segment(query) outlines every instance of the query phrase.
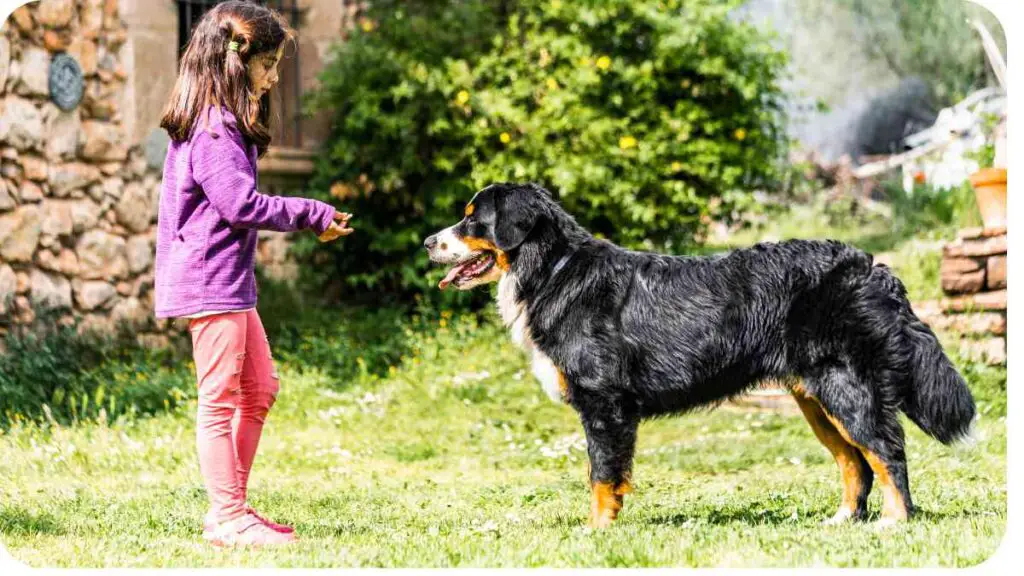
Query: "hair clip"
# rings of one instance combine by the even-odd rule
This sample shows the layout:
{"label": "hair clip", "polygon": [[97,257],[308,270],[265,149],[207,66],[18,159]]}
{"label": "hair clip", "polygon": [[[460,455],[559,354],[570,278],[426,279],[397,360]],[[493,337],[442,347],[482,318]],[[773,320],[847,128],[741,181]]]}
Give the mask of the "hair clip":
{"label": "hair clip", "polygon": [[231,41],[228,43],[227,50],[229,51],[238,52],[239,45],[237,41]]}

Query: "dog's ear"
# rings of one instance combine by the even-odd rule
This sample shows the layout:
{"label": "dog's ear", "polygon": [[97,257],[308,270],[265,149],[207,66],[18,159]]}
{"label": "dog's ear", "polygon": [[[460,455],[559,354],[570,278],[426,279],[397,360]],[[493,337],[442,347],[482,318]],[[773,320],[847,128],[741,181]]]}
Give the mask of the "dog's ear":
{"label": "dog's ear", "polygon": [[517,188],[503,190],[496,195],[496,215],[494,229],[495,242],[498,248],[504,251],[515,249],[524,242],[536,224],[541,214],[541,208],[538,195],[531,189]]}

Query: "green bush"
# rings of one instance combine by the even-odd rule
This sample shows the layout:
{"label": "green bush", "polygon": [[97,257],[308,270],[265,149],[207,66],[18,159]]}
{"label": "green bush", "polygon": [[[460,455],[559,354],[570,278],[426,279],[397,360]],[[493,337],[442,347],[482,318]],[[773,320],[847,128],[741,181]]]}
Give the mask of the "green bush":
{"label": "green bush", "polygon": [[955,188],[938,188],[927,184],[915,183],[912,192],[907,193],[899,182],[892,180],[883,182],[885,194],[893,209],[893,230],[895,234],[909,236],[924,230],[948,230],[959,227],[979,226],[981,222],[973,189],[968,181]]}
{"label": "green bush", "polygon": [[112,419],[121,415],[152,414],[172,409],[194,394],[194,377],[183,361],[173,357],[171,352],[147,350],[122,338],[106,337],[88,333],[80,334],[75,326],[61,326],[42,317],[35,325],[17,328],[4,337],[4,353],[0,355],[0,427],[6,427],[17,421],[40,421],[51,418],[63,424],[96,417],[102,413]]}
{"label": "green bush", "polygon": [[338,46],[310,107],[332,112],[331,133],[319,162],[312,195],[333,201],[356,214],[357,235],[324,247],[307,238],[298,248],[299,255],[311,258],[322,281],[338,269],[349,287],[372,289],[375,298],[428,291],[442,272],[430,269],[421,242],[426,235],[454,222],[474,190],[497,181],[535,181],[549,188],[579,221],[597,234],[633,248],[682,251],[698,241],[709,219],[726,215],[754,189],[774,186],[784,144],[780,123],[778,79],[786,60],[758,31],[727,16],[740,2],[655,0],[543,1],[450,1],[372,2],[367,17],[347,41]]}
{"label": "green bush", "polygon": [[385,375],[390,367],[397,365],[408,348],[408,316],[405,309],[352,307],[348,308],[324,308],[300,317],[267,329],[275,358],[301,372],[308,368],[322,371],[339,382],[346,382],[357,376]]}
{"label": "green bush", "polygon": [[409,324],[414,311],[406,306],[362,306],[355,304],[332,306],[301,289],[268,279],[257,269],[257,279],[260,289],[258,310],[276,359],[301,373],[308,368],[322,371],[342,384],[356,377],[369,375],[384,376],[390,367],[398,364],[408,349]]}

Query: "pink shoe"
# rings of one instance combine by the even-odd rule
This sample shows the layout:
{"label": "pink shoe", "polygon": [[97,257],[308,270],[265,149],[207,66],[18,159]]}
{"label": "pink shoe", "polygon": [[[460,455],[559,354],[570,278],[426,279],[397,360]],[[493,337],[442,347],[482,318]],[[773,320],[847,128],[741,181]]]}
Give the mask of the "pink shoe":
{"label": "pink shoe", "polygon": [[293,527],[273,522],[260,515],[251,507],[247,507],[247,513],[253,515],[271,529],[277,532],[285,534],[291,534],[295,532]]}
{"label": "pink shoe", "polygon": [[[291,534],[295,532],[293,527],[273,522],[257,513],[252,507],[247,506],[246,509],[247,514],[253,515],[268,527],[276,532],[287,534]],[[208,514],[204,519],[203,530],[208,531],[213,530],[216,523]]]}
{"label": "pink shoe", "polygon": [[286,534],[272,530],[253,514],[248,513],[240,517],[220,524],[209,530],[204,529],[203,536],[211,545],[220,547],[231,546],[272,546],[292,543],[297,540],[294,534]]}

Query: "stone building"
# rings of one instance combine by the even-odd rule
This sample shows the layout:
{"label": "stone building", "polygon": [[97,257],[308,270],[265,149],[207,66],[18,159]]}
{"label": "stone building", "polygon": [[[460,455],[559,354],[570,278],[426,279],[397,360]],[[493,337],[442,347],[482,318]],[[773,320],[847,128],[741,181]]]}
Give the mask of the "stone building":
{"label": "stone building", "polygon": [[[15,10],[0,31],[0,335],[16,324],[32,322],[46,308],[66,323],[78,317],[85,327],[107,329],[126,322],[143,338],[159,345],[167,325],[153,320],[153,263],[157,202],[167,136],[158,126],[163,104],[175,81],[178,59],[192,25],[216,0],[40,0]],[[333,44],[354,14],[344,0],[256,0],[281,10],[298,32],[297,42],[281,65],[281,82],[272,102],[276,146],[259,163],[263,191],[283,191],[312,173],[312,152],[323,135],[314,119],[304,119],[296,112],[303,93],[313,87]],[[65,62],[68,55],[78,64],[84,88],[80,102],[66,111],[58,106],[51,92],[51,69],[55,61]],[[282,236],[262,240],[263,265],[276,272],[283,266]]]}

